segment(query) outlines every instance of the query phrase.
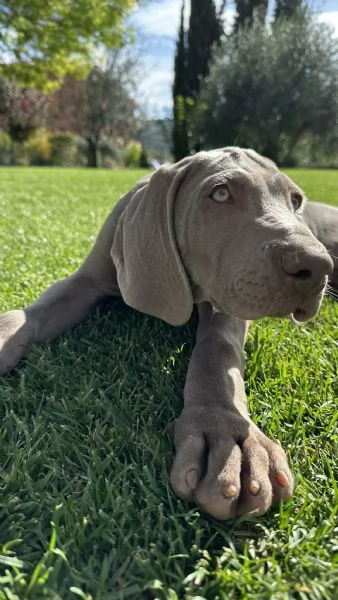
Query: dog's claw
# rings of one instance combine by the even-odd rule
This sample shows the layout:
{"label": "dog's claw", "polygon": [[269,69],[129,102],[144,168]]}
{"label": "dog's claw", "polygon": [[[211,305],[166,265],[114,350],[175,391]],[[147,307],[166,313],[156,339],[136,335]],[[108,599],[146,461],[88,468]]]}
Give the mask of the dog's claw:
{"label": "dog's claw", "polygon": [[281,471],[277,474],[276,478],[279,485],[284,488],[285,486],[286,488],[289,484],[289,481],[286,475],[283,471]]}
{"label": "dog's claw", "polygon": [[255,496],[257,495],[260,489],[260,485],[258,481],[254,480],[252,482],[251,480],[250,486],[249,486],[251,494],[252,494]]}
{"label": "dog's claw", "polygon": [[187,485],[192,491],[195,490],[199,479],[198,477],[198,473],[196,469],[190,469],[187,473],[185,479]]}
{"label": "dog's claw", "polygon": [[225,498],[233,498],[238,495],[238,491],[235,485],[233,483],[225,488],[223,486],[222,490],[222,493]]}

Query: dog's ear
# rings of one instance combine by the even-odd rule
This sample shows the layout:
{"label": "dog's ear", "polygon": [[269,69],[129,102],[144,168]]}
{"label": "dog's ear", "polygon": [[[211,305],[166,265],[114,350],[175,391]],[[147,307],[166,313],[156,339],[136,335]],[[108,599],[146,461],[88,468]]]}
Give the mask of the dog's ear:
{"label": "dog's ear", "polygon": [[140,311],[160,318],[172,325],[181,325],[188,321],[193,307],[192,293],[177,245],[174,226],[174,213],[176,196],[189,168],[191,159],[185,159],[179,163],[162,167],[152,175],[148,183],[136,190],[119,219],[111,252],[117,271],[118,284],[124,301],[132,307]]}

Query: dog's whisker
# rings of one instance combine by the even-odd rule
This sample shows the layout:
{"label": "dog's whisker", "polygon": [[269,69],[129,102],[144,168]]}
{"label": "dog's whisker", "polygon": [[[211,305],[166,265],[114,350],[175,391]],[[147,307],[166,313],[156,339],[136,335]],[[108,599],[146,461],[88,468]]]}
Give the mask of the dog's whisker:
{"label": "dog's whisker", "polygon": [[332,283],[328,282],[326,286],[326,290],[333,291],[331,292],[338,293],[337,288],[334,286],[330,284]]}
{"label": "dog's whisker", "polygon": [[326,290],[325,291],[325,295],[330,297],[337,301],[338,301],[338,293],[335,292],[329,289],[328,289]]}

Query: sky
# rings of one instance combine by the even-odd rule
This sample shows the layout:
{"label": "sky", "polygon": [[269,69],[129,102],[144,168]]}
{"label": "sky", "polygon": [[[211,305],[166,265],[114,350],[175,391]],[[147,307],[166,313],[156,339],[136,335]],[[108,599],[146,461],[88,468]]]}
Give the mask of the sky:
{"label": "sky", "polygon": [[[130,20],[135,29],[141,56],[141,81],[139,86],[140,104],[145,107],[147,115],[152,118],[171,115],[171,91],[173,79],[173,71],[175,48],[179,24],[182,0],[147,0],[132,13]],[[315,6],[319,19],[331,24],[338,38],[338,0],[311,0],[311,6]],[[227,2],[228,7],[225,12],[226,21],[230,26],[235,12],[231,0]],[[190,3],[186,0],[186,8]],[[219,0],[215,0],[218,5]]]}

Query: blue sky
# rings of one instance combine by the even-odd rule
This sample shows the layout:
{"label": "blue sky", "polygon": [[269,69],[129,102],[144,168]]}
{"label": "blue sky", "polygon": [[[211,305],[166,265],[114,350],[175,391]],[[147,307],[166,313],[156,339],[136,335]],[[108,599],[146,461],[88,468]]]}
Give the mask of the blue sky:
{"label": "blue sky", "polygon": [[[133,12],[130,20],[136,30],[138,43],[141,49],[141,64],[143,76],[139,88],[139,101],[146,109],[149,116],[153,117],[171,114],[171,90],[173,75],[173,66],[175,47],[178,29],[182,0],[148,0]],[[314,7],[320,19],[331,24],[334,28],[338,38],[338,0],[318,0],[309,2]],[[234,14],[233,2],[228,1],[228,7],[225,12],[226,22],[231,24]],[[191,3],[186,0],[186,8]],[[269,5],[273,6],[271,0]]]}

